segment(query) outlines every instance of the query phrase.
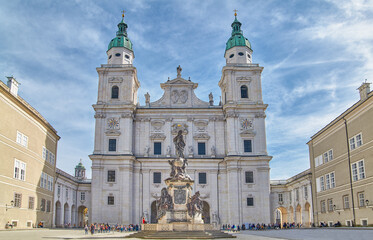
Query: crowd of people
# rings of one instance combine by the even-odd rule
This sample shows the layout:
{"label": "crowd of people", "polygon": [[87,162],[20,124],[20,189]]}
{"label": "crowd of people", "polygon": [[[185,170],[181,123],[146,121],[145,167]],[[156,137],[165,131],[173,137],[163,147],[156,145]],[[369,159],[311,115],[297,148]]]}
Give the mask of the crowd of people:
{"label": "crowd of people", "polygon": [[106,224],[102,223],[100,224],[97,223],[93,224],[89,225],[91,226],[85,225],[84,230],[85,230],[85,234],[88,234],[89,231],[92,235],[96,233],[101,233],[120,232],[138,231],[140,230],[140,226],[136,224],[137,225],[132,224],[128,225],[118,225],[120,224],[111,225],[107,223]]}
{"label": "crowd of people", "polygon": [[235,232],[243,230],[261,230],[280,229],[281,229],[301,228],[302,224],[297,223],[297,224],[293,222],[294,223],[288,223],[284,222],[281,226],[281,224],[273,223],[268,224],[260,223],[262,224],[256,223],[258,224],[251,223],[247,223],[240,225],[230,224],[226,224],[222,225],[222,230],[226,231],[230,231]]}

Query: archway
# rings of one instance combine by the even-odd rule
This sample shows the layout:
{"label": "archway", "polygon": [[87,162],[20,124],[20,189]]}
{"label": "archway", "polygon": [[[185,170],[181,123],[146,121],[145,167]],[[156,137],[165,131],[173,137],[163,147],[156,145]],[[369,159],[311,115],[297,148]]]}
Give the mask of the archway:
{"label": "archway", "polygon": [[71,210],[71,225],[72,227],[76,227],[76,209],[75,205],[72,205]]}
{"label": "archway", "polygon": [[281,224],[281,228],[283,224],[283,223],[288,221],[288,213],[286,208],[282,207],[278,207],[275,211],[275,221],[277,224]]}
{"label": "archway", "polygon": [[210,224],[210,208],[209,204],[205,201],[203,201],[203,207],[202,218],[204,222],[204,224]]}
{"label": "archway", "polygon": [[70,216],[70,212],[69,205],[66,203],[65,202],[64,209],[64,223],[65,227],[69,224],[71,219]]}
{"label": "archway", "polygon": [[305,205],[305,206],[304,210],[305,208],[305,226],[310,227],[311,225],[311,216],[310,209],[310,205],[307,201]]}
{"label": "archway", "polygon": [[[86,208],[84,205],[78,207],[78,217],[77,221],[78,227],[84,227],[86,223],[88,226],[88,221],[86,218],[85,220],[84,211]],[[88,216],[88,212],[86,216],[87,218]]]}
{"label": "archway", "polygon": [[296,208],[296,223],[302,224],[302,217],[301,210],[301,206],[298,204]]}
{"label": "archway", "polygon": [[61,222],[61,204],[58,200],[56,203],[55,210],[55,225],[56,227],[60,227],[62,223]]}
{"label": "archway", "polygon": [[156,201],[153,201],[151,205],[151,216],[150,223],[157,223],[157,210]]}
{"label": "archway", "polygon": [[290,223],[293,223],[294,221],[294,210],[292,206],[290,206],[289,211],[289,215],[290,215],[288,219]]}

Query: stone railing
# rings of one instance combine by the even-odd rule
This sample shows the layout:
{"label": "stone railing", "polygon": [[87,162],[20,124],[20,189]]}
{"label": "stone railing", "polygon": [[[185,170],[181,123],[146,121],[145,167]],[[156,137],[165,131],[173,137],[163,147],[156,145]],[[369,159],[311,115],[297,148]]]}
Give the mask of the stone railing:
{"label": "stone railing", "polygon": [[226,66],[231,67],[259,67],[259,64],[249,63],[227,63]]}
{"label": "stone railing", "polygon": [[129,68],[134,66],[131,64],[101,64],[101,67],[104,68]]}

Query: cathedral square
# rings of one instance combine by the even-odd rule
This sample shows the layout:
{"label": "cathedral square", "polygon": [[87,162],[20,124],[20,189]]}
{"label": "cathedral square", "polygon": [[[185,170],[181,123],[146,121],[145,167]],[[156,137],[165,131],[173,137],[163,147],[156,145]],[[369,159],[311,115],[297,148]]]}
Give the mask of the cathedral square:
{"label": "cathedral square", "polygon": [[[253,238],[314,239],[324,235],[329,239],[352,239],[351,229],[359,227],[369,231],[373,223],[373,192],[369,186],[372,182],[373,99],[369,81],[350,83],[357,95],[329,116],[327,121],[313,127],[312,122],[305,120],[305,155],[306,167],[290,176],[283,171],[294,168],[290,154],[280,162],[282,171],[278,171],[276,176],[287,176],[271,180],[271,166],[278,167],[277,156],[281,159],[283,153],[270,145],[282,146],[287,138],[268,141],[268,135],[285,126],[267,101],[265,95],[276,106],[270,92],[280,89],[263,83],[270,77],[263,66],[255,61],[257,53],[250,37],[255,28],[240,18],[247,19],[246,12],[234,10],[230,23],[220,27],[229,31],[220,50],[219,75],[208,83],[193,78],[189,63],[183,64],[174,57],[172,70],[167,69],[168,78],[153,76],[153,81],[139,77],[148,69],[136,67],[138,63],[150,57],[139,51],[141,57],[135,58],[138,40],[140,49],[146,48],[138,33],[144,30],[131,20],[132,10],[128,8],[117,21],[117,26],[108,26],[112,35],[94,39],[98,45],[108,38],[105,59],[100,65],[95,59],[97,75],[91,92],[79,92],[83,96],[94,96],[90,124],[84,127],[90,133],[92,145],[88,156],[75,155],[82,143],[76,143],[67,150],[62,148],[62,155],[69,158],[59,158],[59,144],[65,144],[64,135],[70,126],[55,124],[53,114],[44,115],[48,108],[43,109],[43,116],[35,107],[36,102],[31,97],[23,98],[22,78],[10,75],[5,82],[0,81],[0,144],[2,167],[0,171],[0,188],[4,194],[0,198],[0,239],[12,236],[21,239],[25,236],[20,230],[30,231],[32,238],[69,238],[96,237],[119,238],[131,235],[136,238],[168,238],[184,236],[206,238]],[[361,239],[366,239],[370,232],[360,230]],[[68,161],[71,167],[58,167]],[[67,100],[74,91],[64,93]],[[270,66],[270,74],[277,67]],[[287,111],[297,111],[295,106]],[[68,110],[62,108],[54,113]],[[73,117],[65,114],[66,119]],[[298,91],[310,91],[306,88]]]}

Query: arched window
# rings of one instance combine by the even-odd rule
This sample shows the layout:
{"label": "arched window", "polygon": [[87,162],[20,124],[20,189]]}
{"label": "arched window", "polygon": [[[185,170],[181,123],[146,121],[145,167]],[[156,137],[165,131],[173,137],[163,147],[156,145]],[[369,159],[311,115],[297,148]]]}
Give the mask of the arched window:
{"label": "arched window", "polygon": [[114,99],[118,99],[119,93],[119,87],[117,86],[113,86],[112,89],[111,94],[111,98]]}
{"label": "arched window", "polygon": [[241,85],[241,98],[248,98],[248,90],[247,86],[243,85],[242,87]]}

